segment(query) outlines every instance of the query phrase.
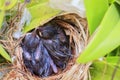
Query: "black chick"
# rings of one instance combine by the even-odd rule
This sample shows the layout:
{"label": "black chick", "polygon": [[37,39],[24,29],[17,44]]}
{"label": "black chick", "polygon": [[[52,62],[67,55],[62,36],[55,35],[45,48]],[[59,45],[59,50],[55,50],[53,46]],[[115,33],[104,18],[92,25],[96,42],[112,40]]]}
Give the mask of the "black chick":
{"label": "black chick", "polygon": [[38,35],[35,31],[31,33],[27,34],[23,40],[22,44],[23,54],[23,59],[26,66],[30,71],[32,73],[36,75],[44,77],[47,76],[51,75],[53,72],[56,73],[58,72],[57,67],[62,68],[60,69],[64,69],[65,68],[68,61],[72,54],[71,55],[71,51],[69,47],[67,46],[69,46],[69,42],[65,34],[64,30],[63,30],[58,26],[54,23],[55,25],[52,24],[52,23],[48,23],[50,24],[47,24],[42,27],[38,28],[39,34],[39,38]]}
{"label": "black chick", "polygon": [[[28,68],[32,70],[33,71],[31,72],[37,75],[42,77],[49,76],[51,73],[52,75],[52,68],[49,61],[50,61],[50,60],[46,51],[42,43],[42,42],[41,40],[38,47],[40,47],[36,49],[39,49],[39,54],[35,52],[34,53],[33,55],[32,53],[32,61],[30,62],[32,66],[32,68],[30,67]],[[37,60],[34,58],[38,57],[36,55],[40,56],[39,57],[39,61],[35,61]]]}
{"label": "black chick", "polygon": [[[49,28],[53,28],[53,26],[47,26],[44,31],[44,28],[43,31],[44,34],[52,34],[52,37],[51,35],[50,37],[49,35],[50,38],[47,37],[47,38],[44,39],[43,42],[44,45],[48,51],[54,62],[57,66],[63,69],[66,67],[66,63],[67,63],[71,55],[71,52],[69,48],[68,49],[69,40],[68,42],[64,31],[60,28],[56,26],[56,28],[54,27],[56,33],[57,34],[53,34],[52,33],[54,32],[54,30],[52,31],[53,30]],[[42,35],[43,38],[47,36]]]}
{"label": "black chick", "polygon": [[57,34],[57,30],[56,29],[53,25],[49,23],[49,24],[44,25],[44,27],[40,27],[39,30],[40,37],[44,39],[49,39],[53,38],[54,35]]}
{"label": "black chick", "polygon": [[39,39],[40,40],[38,36],[37,37],[35,30],[34,32],[26,34],[26,35],[21,44],[21,46],[23,50],[23,59],[27,60],[31,60],[31,53],[33,53],[36,49],[39,43]]}
{"label": "black chick", "polygon": [[[56,65],[62,69],[64,69],[66,67],[66,63],[67,63],[71,55],[70,50],[64,46],[60,46],[59,39],[58,41],[56,40],[57,41],[53,40],[55,41],[51,40],[44,40],[43,43],[48,51],[53,60]],[[64,49],[62,49],[63,47]],[[64,47],[65,47],[66,48],[64,48]]]}
{"label": "black chick", "polygon": [[[34,73],[40,76],[44,77],[48,76],[52,74],[52,72],[57,73],[57,71],[58,73],[57,68],[53,61],[49,55],[48,51],[46,49],[42,43],[42,41],[40,41],[39,45],[40,49],[39,47],[40,51],[40,53],[39,62],[35,63],[37,61],[33,60],[35,62],[31,64],[34,66]],[[32,64],[36,63],[35,64],[35,65]],[[34,55],[35,55],[35,54],[34,53]]]}
{"label": "black chick", "polygon": [[[33,43],[37,45],[33,47],[36,48],[34,50],[32,49],[32,51],[27,51],[26,48],[32,48],[34,48],[29,46],[31,45],[32,46],[29,42],[29,45],[28,43],[26,47],[25,44],[23,47],[22,45],[23,51],[23,57],[25,65],[31,73],[39,76],[44,77],[48,76],[52,74],[52,72],[57,73],[57,68],[53,61],[49,55],[49,54],[45,47],[44,47],[41,39],[39,39],[39,43],[36,44],[35,42]],[[27,57],[26,59],[26,51],[31,58],[29,61]],[[27,35],[26,35],[23,43],[28,39]],[[36,41],[36,39],[33,40]],[[36,38],[35,36],[34,38]],[[31,42],[32,44],[32,41]]]}
{"label": "black chick", "polygon": [[56,66],[50,56],[47,50],[44,46],[43,44],[43,49],[41,50],[43,50],[42,54],[43,52],[43,57],[40,59],[42,59],[41,62],[42,60],[44,65],[43,68],[43,76],[47,76],[51,74],[50,73],[51,70],[55,73],[59,72],[58,71]]}

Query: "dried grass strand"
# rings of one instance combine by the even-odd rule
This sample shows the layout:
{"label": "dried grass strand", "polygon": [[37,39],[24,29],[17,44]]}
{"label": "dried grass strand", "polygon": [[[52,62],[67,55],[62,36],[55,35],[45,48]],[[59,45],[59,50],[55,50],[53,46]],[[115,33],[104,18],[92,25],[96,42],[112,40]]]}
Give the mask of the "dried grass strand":
{"label": "dried grass strand", "polygon": [[[15,30],[15,27],[11,27],[13,28],[9,31],[8,31],[7,35],[7,39],[5,40],[0,40],[1,44],[2,42],[3,44],[6,49],[10,54],[13,58],[15,55],[15,60],[13,60],[13,67],[14,65],[16,69],[14,69],[8,73],[4,79],[2,80],[18,80],[16,79],[21,80],[86,80],[88,78],[88,74],[90,63],[86,64],[79,64],[75,63],[76,57],[72,58],[75,59],[70,63],[69,61],[68,66],[68,67],[59,74],[54,75],[46,78],[40,78],[33,75],[27,70],[24,64],[22,57],[22,52],[23,52],[20,46],[19,45],[19,44],[23,38],[22,38],[18,40],[13,39],[12,35]],[[81,18],[80,17],[76,17],[76,15],[75,15],[68,14],[63,16],[67,16],[64,19],[67,17],[70,18],[68,19],[72,21],[77,25],[76,27],[71,25],[71,24],[68,23],[60,20],[57,21],[59,25],[61,25],[65,28],[66,32],[70,35],[70,42],[72,43],[74,40],[75,49],[75,53],[79,53],[82,51],[85,46],[85,43],[87,43],[88,34],[88,30],[86,30],[87,28],[86,29],[86,24],[82,25],[84,24],[80,23]],[[77,28],[80,29],[81,32],[79,33],[77,29]],[[11,77],[11,75],[13,75],[14,73],[14,77]],[[80,54],[76,55],[78,56]],[[17,22],[16,20],[15,22]],[[16,26],[15,24],[14,26]]]}

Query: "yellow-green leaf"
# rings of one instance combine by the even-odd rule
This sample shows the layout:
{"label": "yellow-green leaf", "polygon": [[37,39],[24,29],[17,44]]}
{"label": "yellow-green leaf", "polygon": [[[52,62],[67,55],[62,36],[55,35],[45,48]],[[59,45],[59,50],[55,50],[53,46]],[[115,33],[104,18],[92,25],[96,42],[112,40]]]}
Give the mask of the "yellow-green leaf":
{"label": "yellow-green leaf", "polygon": [[48,1],[50,0],[19,0],[22,2],[27,2],[28,3],[27,6],[28,8],[36,5],[40,3],[50,2]]}
{"label": "yellow-green leaf", "polygon": [[117,69],[115,74],[114,79],[112,79],[114,70],[115,68],[115,66],[108,64],[106,63],[108,62],[102,61],[97,61],[93,62],[93,63],[90,69],[91,79],[92,80],[120,80],[120,68]]}
{"label": "yellow-green leaf", "polygon": [[11,62],[11,59],[7,52],[5,51],[1,44],[0,45],[0,54],[7,60]]}
{"label": "yellow-green leaf", "polygon": [[99,25],[104,16],[104,15],[108,8],[109,7],[108,0],[84,0],[85,4],[87,18],[88,24],[89,28],[88,26],[90,34],[92,34],[96,29]]}
{"label": "yellow-green leaf", "polygon": [[[112,56],[110,57],[106,57],[106,59],[107,63],[111,65],[118,66],[120,67],[120,57],[118,56]],[[118,65],[118,63],[119,63],[119,64]]]}
{"label": "yellow-green leaf", "polygon": [[6,0],[4,4],[4,9],[7,10],[8,10],[14,7],[18,0]]}
{"label": "yellow-green leaf", "polygon": [[120,6],[120,0],[113,0],[116,1]]}
{"label": "yellow-green leaf", "polygon": [[1,10],[0,11],[0,29],[2,27],[3,19],[4,19],[5,11]]}
{"label": "yellow-green leaf", "polygon": [[107,0],[110,2],[108,3],[112,3],[116,0]]}
{"label": "yellow-green leaf", "polygon": [[29,8],[28,10],[29,10],[32,16],[32,20],[30,24],[27,26],[26,25],[23,31],[24,32],[26,32],[34,28],[39,26],[45,22],[46,21],[60,13],[60,11],[52,8],[49,6],[48,5],[50,4],[46,3],[41,3],[43,4],[39,4]]}
{"label": "yellow-green leaf", "polygon": [[77,60],[78,62],[85,63],[99,58],[100,57],[105,55],[110,52],[114,49],[118,47],[120,44],[120,30],[119,32],[120,28],[120,7],[119,5],[115,3],[116,4],[112,4],[109,9],[105,15],[105,16],[102,21],[95,34],[89,43],[86,48]]}
{"label": "yellow-green leaf", "polygon": [[5,0],[0,0],[0,10],[2,10],[4,6]]}

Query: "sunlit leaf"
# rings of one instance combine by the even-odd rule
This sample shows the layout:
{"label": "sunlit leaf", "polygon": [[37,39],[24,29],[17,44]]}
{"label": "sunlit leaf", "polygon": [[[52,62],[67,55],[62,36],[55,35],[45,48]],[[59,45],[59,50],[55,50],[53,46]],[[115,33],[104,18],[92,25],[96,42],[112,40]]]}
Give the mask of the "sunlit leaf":
{"label": "sunlit leaf", "polygon": [[92,38],[88,45],[84,51],[80,56],[77,61],[83,63],[91,61],[97,59],[102,56],[103,56],[108,53],[112,51],[113,49],[117,48],[120,44],[120,30],[119,32],[120,28],[120,7],[119,5],[115,3],[116,4],[112,4],[106,14],[103,20],[102,21],[102,22],[98,28],[95,34]]}
{"label": "sunlit leaf", "polygon": [[21,2],[25,2],[26,1],[28,3],[27,6],[27,7],[31,7],[36,5],[40,3],[44,3],[49,1],[49,0],[21,0]]}
{"label": "sunlit leaf", "polygon": [[116,65],[120,67],[120,63],[119,65],[120,61],[120,57],[118,56],[110,56],[112,57],[107,57],[106,60],[108,64],[116,66],[114,65]]}
{"label": "sunlit leaf", "polygon": [[0,0],[0,10],[2,10],[4,6],[5,0]]}
{"label": "sunlit leaf", "polygon": [[91,35],[99,25],[101,21],[104,16],[104,15],[107,10],[109,6],[108,4],[108,0],[84,0],[85,4],[87,18],[89,29]]}
{"label": "sunlit leaf", "polygon": [[[90,80],[112,80],[112,77],[115,66],[110,65],[105,62],[99,61],[97,61],[93,63],[91,68],[90,69],[91,77],[92,79]],[[118,68],[115,74],[114,79],[115,80],[119,80],[120,78],[120,74],[119,76],[120,72],[120,68]]]}
{"label": "sunlit leaf", "polygon": [[14,7],[18,0],[6,0],[4,4],[4,9],[7,10],[8,10]]}
{"label": "sunlit leaf", "polygon": [[[115,49],[114,51],[111,52],[110,54],[112,54],[112,55],[108,55],[105,57],[105,59],[107,61],[108,64],[113,65],[115,66],[115,65],[120,67],[120,46]],[[113,54],[114,54],[114,55]]]}
{"label": "sunlit leaf", "polygon": [[28,1],[32,4],[37,3],[43,3],[48,1],[50,0],[19,0],[22,2]]}
{"label": "sunlit leaf", "polygon": [[120,5],[120,0],[115,0],[119,5]]}
{"label": "sunlit leaf", "polygon": [[107,0],[110,2],[108,3],[112,3],[116,0]]}
{"label": "sunlit leaf", "polygon": [[13,7],[13,5],[14,7],[17,2],[17,0],[1,0],[0,3],[0,28],[1,28],[4,17],[5,13],[5,10],[11,9]]}
{"label": "sunlit leaf", "polygon": [[41,25],[46,21],[60,13],[60,11],[58,10],[56,10],[52,8],[49,6],[48,7],[48,3],[41,3],[43,4],[39,4],[35,6],[29,8],[29,10],[32,16],[32,20],[30,24],[27,26],[26,25],[23,31],[26,32],[34,28],[39,26],[40,25]]}
{"label": "sunlit leaf", "polygon": [[6,11],[0,10],[0,29],[2,27],[2,23],[4,18],[5,12]]}
{"label": "sunlit leaf", "polygon": [[0,43],[0,55],[1,55],[7,60],[11,62],[11,59],[7,52],[3,49],[2,45]]}

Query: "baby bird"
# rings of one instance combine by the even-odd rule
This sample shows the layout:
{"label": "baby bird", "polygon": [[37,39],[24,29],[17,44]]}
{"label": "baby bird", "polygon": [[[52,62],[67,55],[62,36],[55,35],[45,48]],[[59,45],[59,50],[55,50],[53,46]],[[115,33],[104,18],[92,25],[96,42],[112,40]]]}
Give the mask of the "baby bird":
{"label": "baby bird", "polygon": [[40,27],[36,30],[35,30],[30,33],[26,34],[26,35],[22,41],[21,46],[23,50],[23,58],[25,65],[31,73],[39,76],[44,77],[51,75],[53,73],[58,73],[58,69],[57,67],[61,68],[59,69],[64,69],[66,66],[72,54],[71,55],[71,51],[69,47],[69,40],[63,29],[54,22],[45,24],[44,26]]}
{"label": "baby bird", "polygon": [[42,34],[48,34],[46,35],[49,36],[50,37],[45,37],[47,36],[45,35],[42,35],[43,41],[43,45],[45,46],[54,62],[57,66],[63,69],[66,67],[66,63],[67,63],[72,54],[71,55],[71,50],[70,52],[68,45],[69,47],[69,40],[68,42],[65,34],[65,33],[60,27],[52,25],[52,26],[49,24],[45,26],[42,28],[41,26],[42,30]]}
{"label": "baby bird", "polygon": [[52,72],[57,73],[57,68],[53,61],[49,55],[49,54],[45,47],[43,46],[42,39],[39,38],[36,34],[32,33],[28,33],[25,37],[22,44],[23,54],[23,58],[25,65],[31,73],[39,76],[44,77],[48,76],[52,74]]}
{"label": "baby bird", "polygon": [[35,55],[37,58],[36,53],[36,51],[33,55],[32,62],[29,63],[34,67],[30,68],[32,67],[28,68],[32,70],[31,72],[39,76],[44,77],[51,75],[53,72],[57,73],[57,68],[55,64],[54,65],[53,61],[49,55],[48,51],[46,49],[43,45],[42,40],[41,40],[38,47],[39,47],[40,50],[38,51],[40,52],[39,55],[37,54],[39,57],[39,61],[36,62]]}
{"label": "baby bird", "polygon": [[50,39],[54,37],[55,34],[56,36],[57,32],[57,31],[53,25],[49,23],[49,24],[44,25],[44,26],[39,28],[39,34],[41,38],[46,39]]}
{"label": "baby bird", "polygon": [[31,60],[31,55],[30,54],[34,52],[36,49],[39,43],[40,38],[37,36],[35,30],[34,32],[26,34],[26,35],[21,44],[21,46],[23,50],[23,55],[24,59]]}

